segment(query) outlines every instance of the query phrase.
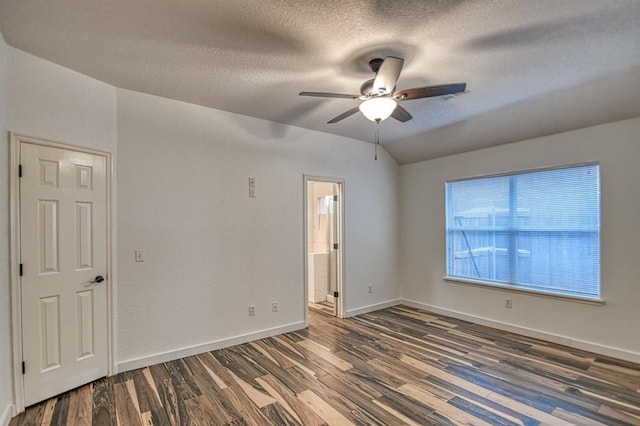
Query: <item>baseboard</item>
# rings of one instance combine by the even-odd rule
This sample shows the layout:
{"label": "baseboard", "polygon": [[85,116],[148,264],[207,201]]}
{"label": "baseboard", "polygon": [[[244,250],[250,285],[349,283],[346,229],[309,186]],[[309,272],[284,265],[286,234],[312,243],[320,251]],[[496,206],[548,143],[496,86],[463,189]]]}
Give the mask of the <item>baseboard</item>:
{"label": "baseboard", "polygon": [[404,299],[394,299],[392,300],[378,303],[354,309],[347,310],[345,317],[346,318],[363,314],[395,306],[399,304],[404,303]]}
{"label": "baseboard", "polygon": [[636,363],[640,363],[640,353],[603,345],[596,343],[568,337],[543,331],[502,322],[457,311],[439,307],[408,299],[401,299],[399,302],[408,306],[443,315],[510,332],[555,343],[612,357]]}
{"label": "baseboard", "polygon": [[14,405],[10,403],[5,407],[0,416],[0,426],[8,426],[12,417],[14,413]]}
{"label": "baseboard", "polygon": [[276,327],[236,336],[178,349],[137,358],[117,362],[115,366],[115,373],[123,372],[145,367],[199,354],[232,346],[285,333],[299,330],[305,328],[305,323],[302,321]]}
{"label": "baseboard", "polygon": [[[400,298],[352,309],[347,311],[345,318],[351,317],[403,304],[408,306],[490,327],[576,348],[633,362],[640,363],[640,353],[634,352],[546,332],[534,329],[510,324],[449,309],[439,307],[412,300]],[[203,353],[252,341],[299,330],[305,328],[305,323],[302,321],[281,326],[192,346],[123,361],[116,363],[115,373],[128,371]],[[0,426],[8,425],[11,415],[12,405],[8,405],[5,409],[0,420]]]}

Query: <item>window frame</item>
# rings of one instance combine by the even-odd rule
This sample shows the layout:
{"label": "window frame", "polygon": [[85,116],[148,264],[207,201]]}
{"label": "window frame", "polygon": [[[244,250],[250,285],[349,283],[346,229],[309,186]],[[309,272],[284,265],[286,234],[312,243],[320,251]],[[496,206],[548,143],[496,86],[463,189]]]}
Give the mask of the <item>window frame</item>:
{"label": "window frame", "polygon": [[[493,290],[506,290],[512,292],[521,293],[594,305],[602,305],[606,303],[603,297],[604,289],[602,277],[602,170],[598,161],[588,162],[525,169],[514,171],[477,175],[453,179],[446,179],[444,187],[444,261],[445,274],[443,280],[451,283],[467,285]],[[450,215],[448,184],[452,183],[489,178],[512,176],[523,174],[550,171],[583,167],[594,166],[598,167],[599,186],[598,201],[599,207],[598,216],[598,242],[600,253],[598,261],[599,265],[599,297],[593,297],[569,294],[533,288],[528,286],[515,283],[497,282],[471,278],[448,275],[449,269],[449,259],[450,253],[448,220]]]}

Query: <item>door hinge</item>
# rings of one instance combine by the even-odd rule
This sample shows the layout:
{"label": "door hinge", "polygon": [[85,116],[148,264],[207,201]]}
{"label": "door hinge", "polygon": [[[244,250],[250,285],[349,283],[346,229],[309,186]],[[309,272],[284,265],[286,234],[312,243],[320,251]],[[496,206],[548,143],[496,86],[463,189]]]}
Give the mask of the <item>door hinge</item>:
{"label": "door hinge", "polygon": [[18,167],[18,177],[21,178],[23,173],[22,170],[22,166],[21,163]]}
{"label": "door hinge", "polygon": [[23,265],[21,262],[19,265],[19,276],[23,276]]}
{"label": "door hinge", "polygon": [[23,360],[22,362],[22,374],[24,375],[26,372],[26,364]]}
{"label": "door hinge", "polygon": [[338,248],[338,243],[334,243],[333,246],[334,250],[337,250]]}
{"label": "door hinge", "polygon": [[338,201],[338,195],[334,195],[333,197],[333,201],[336,202]]}
{"label": "door hinge", "polygon": [[334,298],[338,298],[339,296],[339,292],[335,291],[333,294]]}

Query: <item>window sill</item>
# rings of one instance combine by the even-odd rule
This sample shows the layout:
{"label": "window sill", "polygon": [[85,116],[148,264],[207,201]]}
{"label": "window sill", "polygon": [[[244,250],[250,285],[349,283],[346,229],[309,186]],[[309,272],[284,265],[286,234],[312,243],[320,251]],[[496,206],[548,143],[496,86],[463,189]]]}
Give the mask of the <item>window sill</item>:
{"label": "window sill", "polygon": [[520,293],[528,294],[555,299],[587,304],[594,305],[604,305],[605,301],[599,298],[595,299],[591,298],[554,293],[520,287],[513,285],[493,283],[478,280],[456,277],[446,276],[442,278],[446,281],[458,284],[470,285],[497,290],[503,290]]}

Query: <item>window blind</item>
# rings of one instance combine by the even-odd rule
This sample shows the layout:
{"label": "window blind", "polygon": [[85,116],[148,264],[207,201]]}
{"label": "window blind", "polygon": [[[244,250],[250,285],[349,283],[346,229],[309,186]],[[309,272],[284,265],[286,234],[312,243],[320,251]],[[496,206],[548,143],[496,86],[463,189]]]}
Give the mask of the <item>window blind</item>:
{"label": "window blind", "polygon": [[600,195],[599,168],[596,164],[471,179],[446,183],[447,276],[465,278],[482,282],[504,284],[547,292],[593,298],[600,298]]}

